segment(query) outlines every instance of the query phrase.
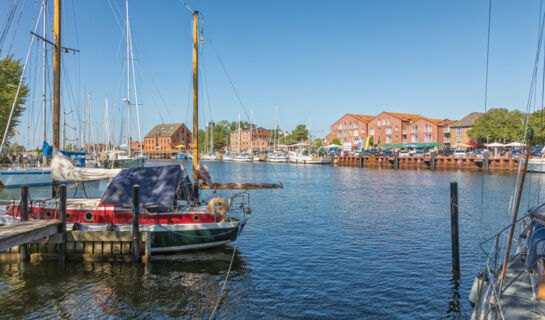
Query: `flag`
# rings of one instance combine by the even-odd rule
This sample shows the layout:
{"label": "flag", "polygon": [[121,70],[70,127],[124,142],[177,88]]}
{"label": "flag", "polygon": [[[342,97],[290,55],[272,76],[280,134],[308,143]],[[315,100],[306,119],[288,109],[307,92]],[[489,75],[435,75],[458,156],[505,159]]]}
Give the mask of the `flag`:
{"label": "flag", "polygon": [[16,130],[14,128],[13,132],[14,130],[14,135],[16,135],[21,134]]}
{"label": "flag", "polygon": [[284,134],[289,135],[289,132],[287,131],[284,132],[286,133]]}
{"label": "flag", "polygon": [[283,136],[284,134],[284,133],[280,131],[279,130],[278,135]]}

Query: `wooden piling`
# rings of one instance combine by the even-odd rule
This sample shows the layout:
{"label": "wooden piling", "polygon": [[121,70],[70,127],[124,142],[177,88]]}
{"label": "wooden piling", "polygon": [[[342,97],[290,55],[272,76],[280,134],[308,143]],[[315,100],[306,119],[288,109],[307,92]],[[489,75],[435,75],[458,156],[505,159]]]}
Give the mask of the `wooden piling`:
{"label": "wooden piling", "polygon": [[433,151],[431,151],[431,155],[430,166],[431,170],[435,170],[436,168],[436,153]]}
{"label": "wooden piling", "polygon": [[363,157],[360,153],[359,158],[359,167],[362,168],[363,168]]}
{"label": "wooden piling", "polygon": [[395,154],[394,157],[394,169],[399,169],[399,158],[398,154]]}
{"label": "wooden piling", "polygon": [[66,214],[66,205],[67,201],[66,196],[66,185],[60,185],[58,191],[59,189],[59,209],[60,219],[62,223],[60,227],[61,241],[59,248],[59,261],[66,261],[66,223],[67,219]]}
{"label": "wooden piling", "polygon": [[488,173],[489,167],[489,152],[485,150],[484,152],[483,165],[483,169],[485,173]]}
{"label": "wooden piling", "polygon": [[[22,186],[21,191],[21,200],[20,221],[28,221],[28,211],[29,191],[29,187],[25,185],[26,186]],[[19,246],[19,251],[20,261],[22,262],[26,261],[28,257],[27,252],[27,244],[22,244],[24,245]]]}
{"label": "wooden piling", "polygon": [[450,187],[450,198],[451,220],[451,237],[452,259],[452,263],[453,271],[460,272],[459,240],[458,217],[458,186],[457,182],[451,182]]}
{"label": "wooden piling", "polygon": [[141,238],[139,224],[139,185],[133,185],[133,222],[132,226],[133,242],[132,244],[133,262],[139,262],[140,258],[140,252]]}

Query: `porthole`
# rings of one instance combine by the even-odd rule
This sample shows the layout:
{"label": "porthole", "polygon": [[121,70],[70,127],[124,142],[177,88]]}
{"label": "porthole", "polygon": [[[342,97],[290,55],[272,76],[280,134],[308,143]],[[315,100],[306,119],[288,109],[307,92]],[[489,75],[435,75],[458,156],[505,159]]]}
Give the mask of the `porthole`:
{"label": "porthole", "polygon": [[52,212],[48,210],[48,212],[47,210],[45,216],[48,218],[52,216]]}
{"label": "porthole", "polygon": [[94,216],[92,212],[88,211],[89,212],[86,212],[84,216],[85,220],[89,222],[93,220]]}
{"label": "porthole", "polygon": [[199,221],[200,217],[198,215],[194,215],[193,218],[194,221]]}

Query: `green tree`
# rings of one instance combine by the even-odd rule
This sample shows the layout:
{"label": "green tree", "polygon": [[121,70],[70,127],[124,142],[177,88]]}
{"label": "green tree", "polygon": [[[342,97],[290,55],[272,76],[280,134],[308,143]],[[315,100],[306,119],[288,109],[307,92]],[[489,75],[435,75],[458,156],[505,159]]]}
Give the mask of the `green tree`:
{"label": "green tree", "polygon": [[8,148],[8,152],[13,153],[20,153],[25,151],[25,150],[24,146],[20,145],[16,143],[12,143]]}
{"label": "green tree", "polygon": [[[6,57],[0,60],[0,139],[2,139],[8,120],[12,105],[16,95],[17,89],[23,68],[21,61],[13,58],[13,54]],[[21,86],[8,131],[8,138],[14,134],[14,128],[19,122],[19,118],[25,108],[23,107],[29,92],[27,85],[23,83]]]}
{"label": "green tree", "polygon": [[319,139],[315,141],[315,145],[316,147],[320,147],[323,146],[323,141],[320,139]]}
{"label": "green tree", "polygon": [[509,111],[507,108],[492,108],[474,122],[473,126],[467,133],[469,138],[480,143],[487,142],[494,142],[521,141],[523,134],[524,114],[518,110]]}
{"label": "green tree", "polygon": [[337,145],[341,145],[341,143],[338,139],[334,139],[331,143]]}
{"label": "green tree", "polygon": [[544,145],[545,143],[545,112],[542,110],[538,110],[530,115],[529,120],[529,126],[534,129],[534,144],[537,145]]}
{"label": "green tree", "polygon": [[302,124],[300,124],[296,126],[296,127],[292,132],[290,136],[293,140],[294,141],[299,142],[308,139],[309,133],[308,128],[307,130],[306,125]]}

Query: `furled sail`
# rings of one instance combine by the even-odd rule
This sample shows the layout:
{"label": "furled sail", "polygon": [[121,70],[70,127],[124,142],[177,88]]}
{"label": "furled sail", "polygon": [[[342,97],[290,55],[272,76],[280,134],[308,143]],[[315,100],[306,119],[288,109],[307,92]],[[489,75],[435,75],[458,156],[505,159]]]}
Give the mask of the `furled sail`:
{"label": "furled sail", "polygon": [[85,168],[75,167],[70,160],[66,159],[58,149],[54,149],[51,164],[51,175],[54,180],[62,181],[81,182],[113,178],[123,169],[113,169],[91,168]]}

